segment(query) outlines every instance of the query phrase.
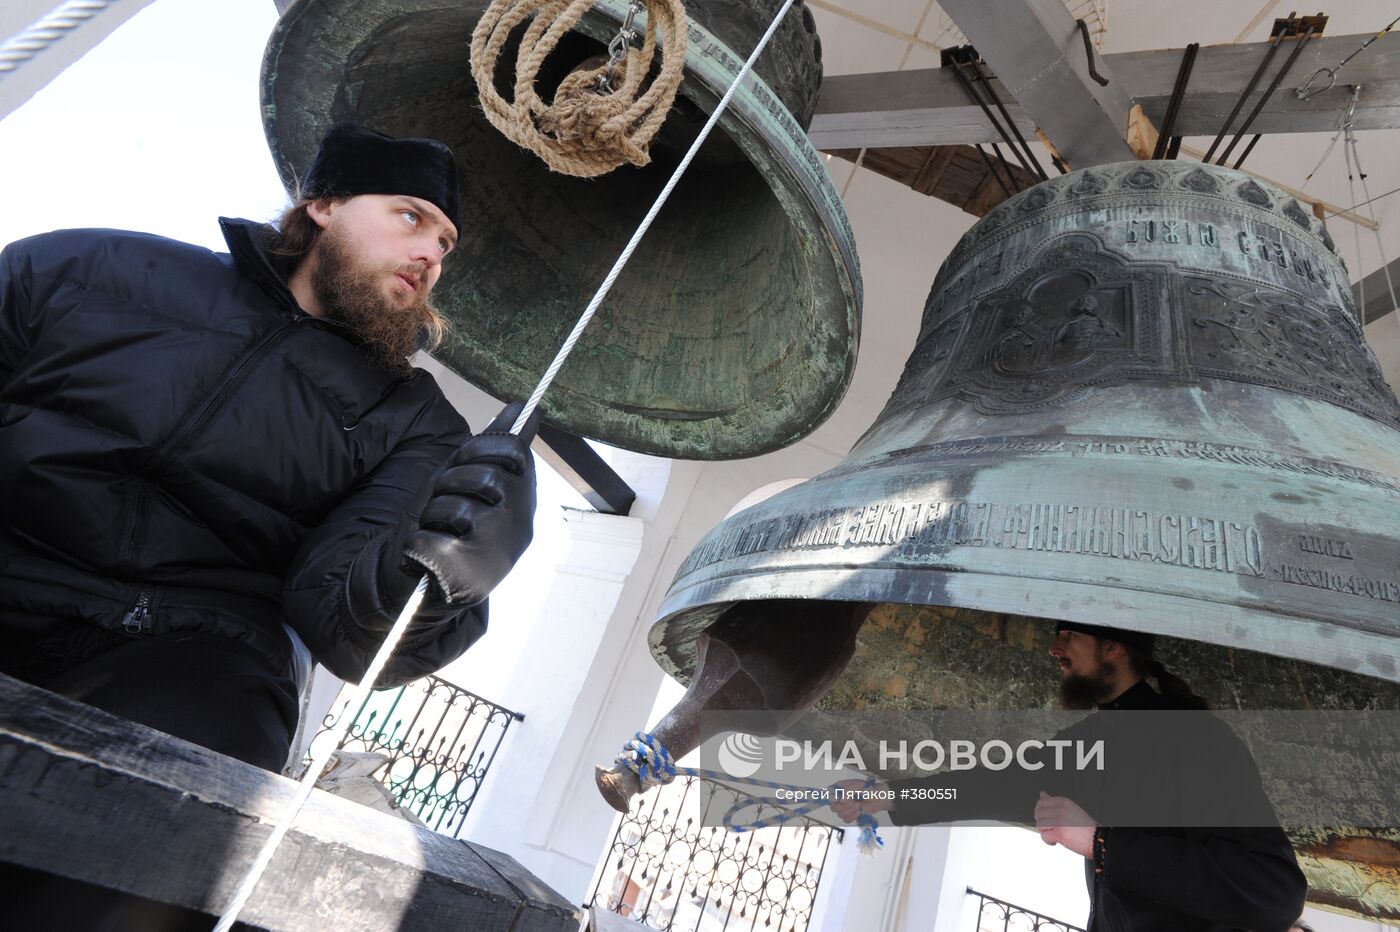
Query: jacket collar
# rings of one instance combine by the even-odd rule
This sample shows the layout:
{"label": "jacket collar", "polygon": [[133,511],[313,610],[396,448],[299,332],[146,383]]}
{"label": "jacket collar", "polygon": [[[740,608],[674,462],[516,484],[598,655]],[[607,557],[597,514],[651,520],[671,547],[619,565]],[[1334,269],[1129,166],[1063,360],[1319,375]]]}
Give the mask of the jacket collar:
{"label": "jacket collar", "polygon": [[287,285],[293,264],[285,258],[273,255],[266,248],[267,239],[273,229],[267,225],[239,218],[219,217],[219,223],[230,252],[239,271],[253,281],[275,301],[279,308],[294,315],[305,315]]}
{"label": "jacket collar", "polygon": [[[287,283],[295,267],[295,262],[288,257],[276,255],[267,249],[267,241],[274,229],[269,225],[238,218],[220,217],[219,222],[231,255],[239,271],[257,284],[270,296],[280,309],[294,316],[314,322],[358,346],[364,346],[364,340],[349,327],[338,322],[310,315],[299,306]],[[424,344],[427,334],[420,334],[420,349]],[[396,373],[405,378],[406,373]]]}
{"label": "jacket collar", "polygon": [[1132,710],[1155,709],[1161,707],[1161,697],[1144,678],[1111,701],[1101,704],[1097,707],[1102,710]]}

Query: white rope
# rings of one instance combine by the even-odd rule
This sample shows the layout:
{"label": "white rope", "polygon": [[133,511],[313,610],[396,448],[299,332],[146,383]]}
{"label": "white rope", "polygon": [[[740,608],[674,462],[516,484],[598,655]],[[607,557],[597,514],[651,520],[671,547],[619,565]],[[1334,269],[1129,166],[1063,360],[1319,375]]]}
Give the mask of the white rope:
{"label": "white rope", "polygon": [[428,578],[425,574],[419,581],[361,680],[347,700],[335,725],[320,746],[313,746],[309,765],[294,794],[214,928],[214,932],[228,932],[239,915],[295,818],[308,798],[316,782],[356,717],[351,711],[361,707],[419,607],[427,591]]}
{"label": "white rope", "polygon": [[[369,668],[345,705],[345,710],[318,753],[313,751],[312,758],[295,794],[214,928],[214,932],[229,932],[294,819],[306,801],[317,780],[351,723],[350,709],[358,709],[407,629],[427,590],[428,578],[425,574],[418,584],[370,664]],[[674,188],[778,28],[794,0],[785,0],[774,19],[733,81],[604,280],[525,405],[510,432],[518,435],[599,307]]]}
{"label": "white rope", "polygon": [[70,0],[19,33],[7,39],[0,46],[0,81],[14,72],[26,61],[31,59],[67,34],[111,5],[114,0]]}
{"label": "white rope", "polygon": [[[1370,218],[1372,222],[1382,269],[1392,306],[1392,311],[1400,312],[1400,302],[1398,302],[1377,220],[1373,203],[1375,199],[1370,196],[1366,173],[1361,166],[1359,154],[1359,144],[1350,121],[1346,125],[1346,142],[1360,182]],[[1365,326],[1364,274],[1359,266],[1358,275],[1361,282],[1361,294],[1360,325]],[[1358,85],[1355,92],[1359,96],[1360,89]],[[1400,323],[1400,314],[1397,314],[1397,323]]]}
{"label": "white rope", "polygon": [[[1357,254],[1357,268],[1360,308],[1358,316],[1364,324],[1365,290],[1363,263],[1363,257],[1361,248],[1360,225],[1354,225],[1355,242]],[[1350,200],[1356,201],[1352,158],[1353,154],[1351,144],[1350,122],[1348,118],[1343,127],[1346,133],[1343,144],[1344,156],[1346,163]]]}
{"label": "white rope", "polygon": [[532,414],[589,323],[599,308],[642,238],[648,230],[696,154],[727,108],[730,101],[775,33],[794,0],[785,0],[764,34],[722,97],[706,123],[676,168],[605,278],[602,284],[575,325],[529,398],[510,432],[517,435]]}

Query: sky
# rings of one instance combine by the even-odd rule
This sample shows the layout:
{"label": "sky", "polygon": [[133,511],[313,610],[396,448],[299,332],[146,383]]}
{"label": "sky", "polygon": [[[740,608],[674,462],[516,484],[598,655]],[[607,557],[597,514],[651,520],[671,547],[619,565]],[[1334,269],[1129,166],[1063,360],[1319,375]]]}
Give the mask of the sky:
{"label": "sky", "polygon": [[160,0],[145,7],[0,124],[0,244],[51,229],[94,226],[141,230],[223,249],[216,217],[226,215],[265,219],[276,215],[286,200],[260,127],[259,76],[262,50],[278,15],[272,0]]}

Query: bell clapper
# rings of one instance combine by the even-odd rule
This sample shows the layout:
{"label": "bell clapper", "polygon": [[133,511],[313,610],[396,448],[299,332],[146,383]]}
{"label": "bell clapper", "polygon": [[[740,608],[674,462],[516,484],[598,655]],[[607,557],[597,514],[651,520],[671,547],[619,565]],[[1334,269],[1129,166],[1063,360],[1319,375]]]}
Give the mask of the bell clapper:
{"label": "bell clapper", "polygon": [[[744,731],[754,732],[754,712],[769,713],[761,731],[767,734],[779,733],[832,687],[854,654],[857,633],[870,608],[864,603],[775,600],[740,603],[727,610],[696,639],[696,669],[683,698],[649,733],[679,759],[725,728],[722,712],[743,713]],[[597,768],[594,778],[600,792],[611,807],[625,813],[632,797],[642,790],[639,779],[619,761],[609,769]]]}

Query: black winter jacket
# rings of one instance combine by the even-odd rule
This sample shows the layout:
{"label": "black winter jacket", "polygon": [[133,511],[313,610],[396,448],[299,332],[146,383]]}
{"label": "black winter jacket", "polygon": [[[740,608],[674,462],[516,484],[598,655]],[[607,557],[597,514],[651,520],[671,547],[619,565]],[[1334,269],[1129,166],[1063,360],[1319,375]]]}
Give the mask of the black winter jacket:
{"label": "black winter jacket", "polygon": [[[374,571],[356,556],[378,535],[394,533],[401,515],[451,452],[468,436],[467,427],[426,371],[394,372],[375,364],[345,328],[301,312],[285,283],[286,268],[261,247],[268,228],[247,221],[222,219],[229,255],[145,234],[106,230],[57,231],[13,243],[0,254],[0,618],[32,627],[85,622],[138,635],[192,629],[241,639],[285,661],[292,651],[281,621],[296,631],[318,661],[342,678],[359,680],[399,606],[373,605],[373,585],[348,586],[349,577]],[[378,684],[392,685],[425,675],[457,657],[485,631],[484,603],[411,631]]]}
{"label": "black winter jacket", "polygon": [[[1222,723],[1204,713],[1195,713],[1192,751],[1177,757],[1178,750],[1154,747],[1123,711],[1162,712],[1181,709],[1142,680],[1114,700],[1055,737],[1070,740],[1106,740],[1111,753],[1128,760],[1125,786],[1091,789],[1077,800],[1092,812],[1096,803],[1132,803],[1120,811],[1141,811],[1154,808],[1141,795],[1153,795],[1159,812],[1168,813],[1185,804],[1198,814],[1213,811],[1232,827],[1211,828],[1196,820],[1187,827],[1137,828],[1099,826],[1093,856],[1084,863],[1091,904],[1089,932],[1284,932],[1302,911],[1308,886],[1288,839],[1278,826],[1247,747]],[[958,804],[922,800],[897,802],[890,815],[896,825],[928,824],[956,818],[1034,823],[1034,805],[1041,790],[1075,799],[1079,792],[1057,783],[1049,771],[1034,772],[1014,768],[993,772],[977,770],[890,782],[898,800],[902,790],[956,786]],[[1225,793],[1213,778],[1212,773],[1251,774]]]}

